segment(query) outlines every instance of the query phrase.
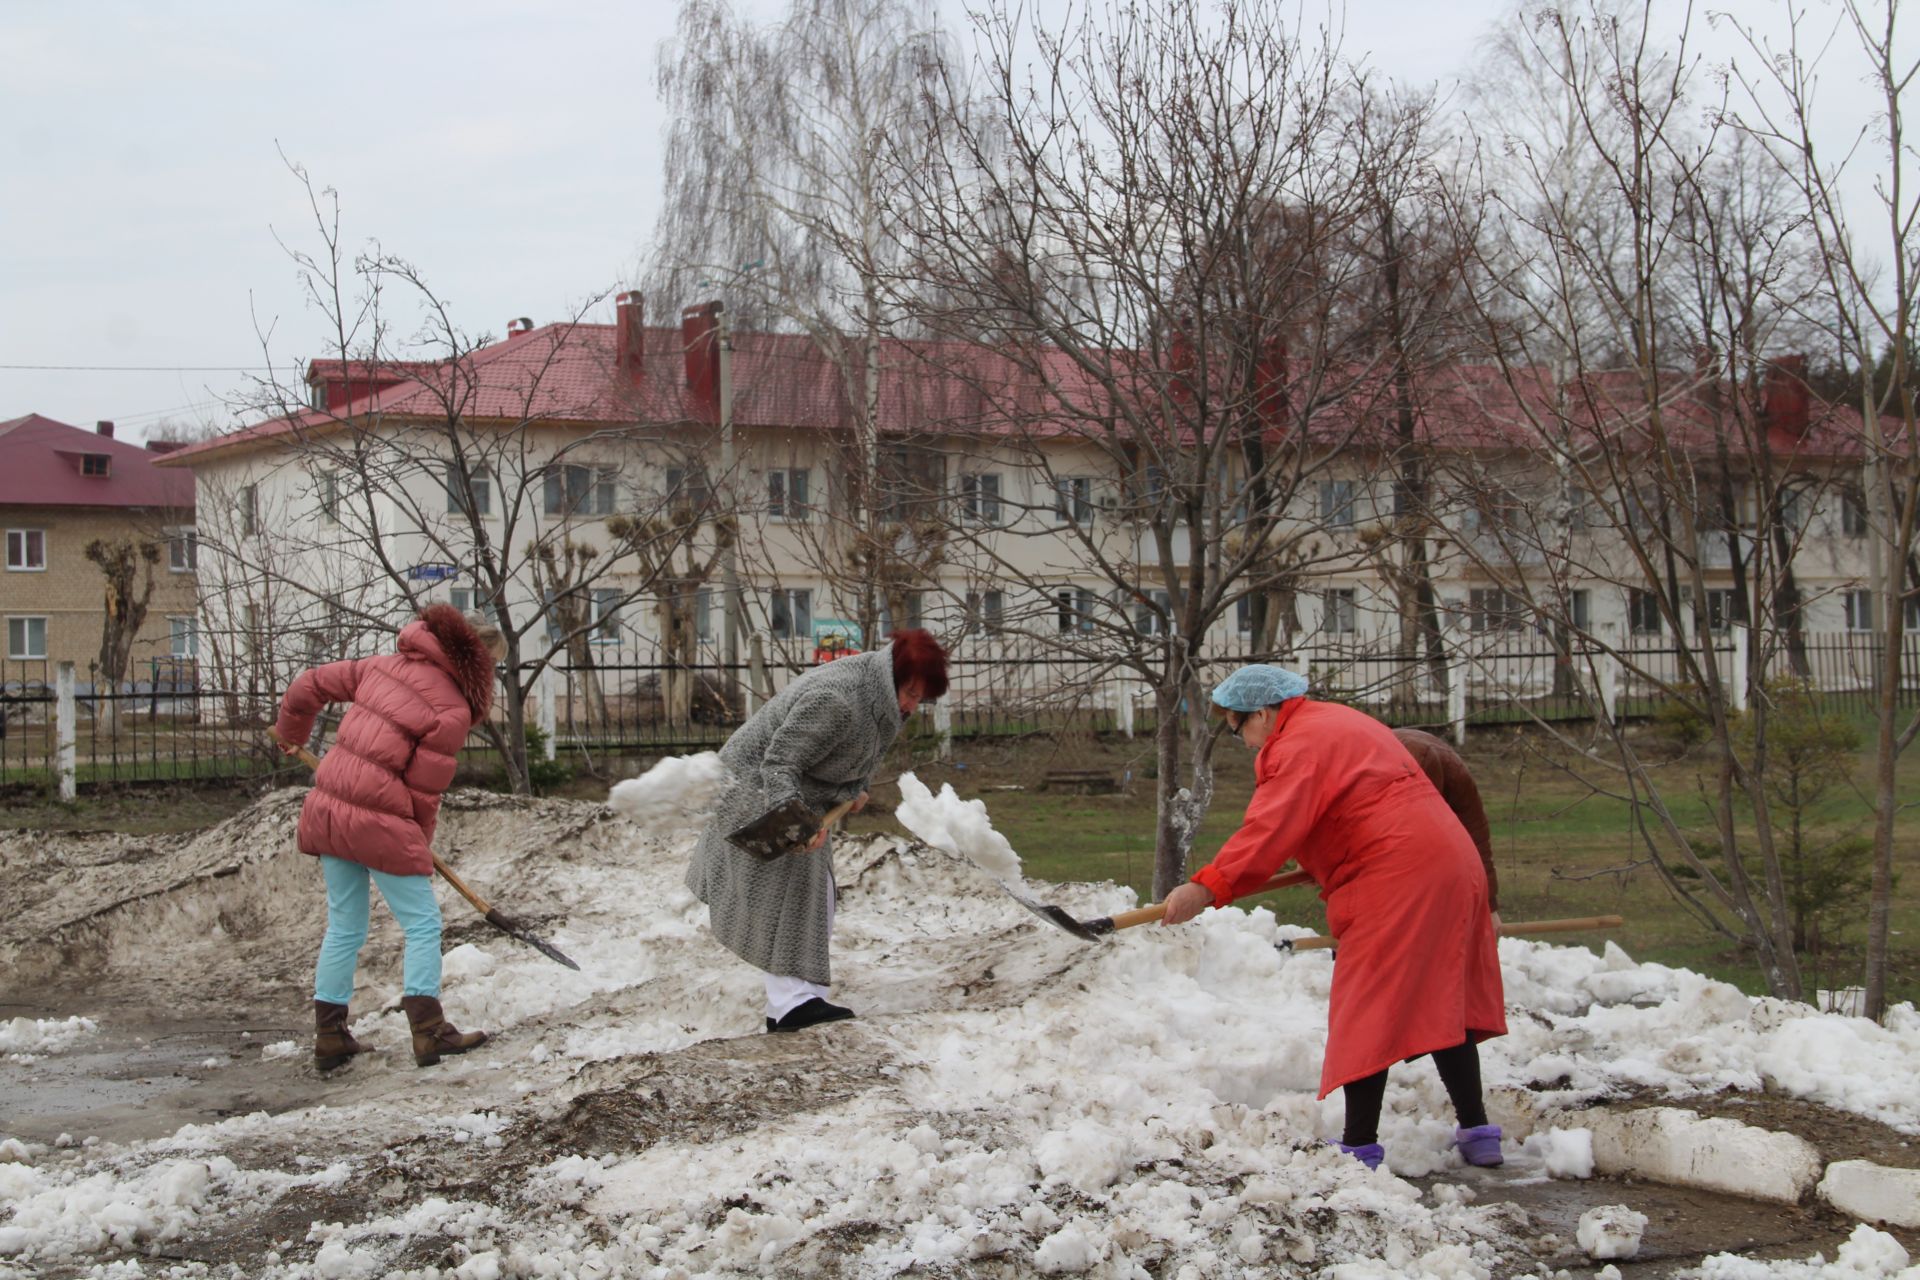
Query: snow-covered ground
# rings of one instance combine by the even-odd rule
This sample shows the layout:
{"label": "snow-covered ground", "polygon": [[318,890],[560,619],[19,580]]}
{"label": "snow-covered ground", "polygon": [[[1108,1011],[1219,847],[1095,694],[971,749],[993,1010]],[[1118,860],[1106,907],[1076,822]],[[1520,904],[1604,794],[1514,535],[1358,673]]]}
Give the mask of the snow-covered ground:
{"label": "snow-covered ground", "polygon": [[[1484,1277],[1537,1274],[1538,1230],[1477,1190],[1449,1146],[1453,1123],[1430,1065],[1395,1069],[1382,1128],[1389,1166],[1375,1174],[1335,1151],[1340,1099],[1314,1100],[1333,962],[1327,951],[1284,953],[1273,944],[1299,932],[1264,910],[1211,912],[1181,929],[1139,928],[1091,946],[1038,922],[1005,894],[990,871],[930,844],[885,838],[839,841],[835,990],[861,1018],[795,1035],[763,1035],[759,976],[713,943],[681,879],[694,832],[643,833],[593,805],[462,795],[449,805],[438,844],[456,868],[581,963],[575,974],[475,923],[449,894],[445,1003],[452,1020],[496,1035],[482,1051],[416,1071],[397,1009],[400,945],[382,909],[364,960],[354,1030],[380,1051],[322,1079],[312,1073],[306,1038],[263,1037],[234,1070],[291,1104],[135,1141],[27,1141],[0,1130],[0,1275],[440,1276],[957,1275]],[[68,992],[60,1018],[0,1022],[0,1051],[53,1060],[112,1030],[106,1007],[215,1008],[235,990],[303,1014],[322,915],[316,867],[288,850],[298,795],[278,794],[226,825],[115,870],[47,844],[46,896],[0,934],[0,970],[24,988]],[[1903,1007],[1882,1026],[1749,997],[1696,974],[1512,938],[1501,943],[1513,1034],[1483,1047],[1485,1077],[1496,1097],[1584,1100],[1647,1087],[1682,1097],[1731,1085],[1806,1097],[1920,1134],[1920,1016]],[[1863,1227],[1835,1264],[1708,1260],[1708,1276],[1916,1275],[1894,1237]],[[1505,1183],[1590,1172],[1585,1135],[1560,1132],[1509,1145]],[[1113,885],[1027,888],[1087,916],[1134,905]],[[102,913],[52,902],[88,893],[126,905]],[[14,842],[0,866],[15,873],[34,851]]]}

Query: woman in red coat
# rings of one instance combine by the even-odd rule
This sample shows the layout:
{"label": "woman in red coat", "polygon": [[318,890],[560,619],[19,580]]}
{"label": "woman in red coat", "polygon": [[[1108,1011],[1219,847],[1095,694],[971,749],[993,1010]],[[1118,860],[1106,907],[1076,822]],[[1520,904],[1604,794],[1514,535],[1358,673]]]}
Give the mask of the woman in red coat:
{"label": "woman in red coat", "polygon": [[464,1053],[487,1039],[482,1032],[462,1033],[446,1022],[439,1002],[441,921],[432,886],[432,842],[442,793],[453,780],[457,755],[472,725],[484,718],[491,704],[495,663],[504,651],[503,637],[490,623],[470,621],[450,605],[436,603],[400,632],[396,653],[311,668],[293,681],[285,695],[274,733],[288,753],[307,742],[319,709],[331,703],[351,703],[302,809],[296,836],[300,851],[319,857],[327,890],[328,921],[315,973],[316,1066],[329,1071],[363,1050],[347,1026],[358,951],[368,936],[370,882],[378,888],[405,934],[403,999],[417,1065],[433,1065],[444,1054]]}
{"label": "woman in red coat", "polygon": [[1485,874],[1471,839],[1431,782],[1390,730],[1358,710],[1305,698],[1306,680],[1277,666],[1252,666],[1233,673],[1211,695],[1242,742],[1256,752],[1256,788],[1241,828],[1189,882],[1168,896],[1165,923],[1175,924],[1255,890],[1292,859],[1314,879],[1326,904],[1329,932],[1340,940],[1330,997],[1328,1038],[1319,1097],[1343,1088],[1347,1111],[1341,1148],[1374,1168],[1384,1158],[1377,1131],[1389,1065],[1430,1053],[1457,1114],[1456,1144],[1470,1164],[1501,1164],[1499,1127],[1486,1122],[1476,1042],[1505,1032],[1503,992]]}

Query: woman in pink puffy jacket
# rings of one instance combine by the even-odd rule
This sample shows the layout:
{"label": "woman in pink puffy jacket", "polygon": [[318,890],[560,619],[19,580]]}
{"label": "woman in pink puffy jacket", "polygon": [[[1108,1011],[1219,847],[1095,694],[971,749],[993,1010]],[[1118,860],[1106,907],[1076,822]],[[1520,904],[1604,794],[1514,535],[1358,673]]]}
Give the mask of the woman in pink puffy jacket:
{"label": "woman in pink puffy jacket", "polygon": [[450,605],[436,603],[400,632],[396,653],[315,667],[298,676],[285,693],[275,732],[285,751],[306,743],[320,708],[331,703],[351,703],[303,805],[297,831],[298,848],[319,858],[327,890],[327,927],[318,958],[315,986],[316,1066],[329,1071],[363,1050],[347,1026],[358,952],[368,936],[370,880],[376,886],[405,933],[403,1005],[411,1027],[414,1059],[422,1067],[485,1042],[484,1032],[461,1033],[445,1020],[440,1004],[441,916],[433,893],[431,845],[441,796],[453,779],[457,755],[471,727],[485,717],[491,705],[495,664],[505,652],[499,629],[481,620],[471,621]]}

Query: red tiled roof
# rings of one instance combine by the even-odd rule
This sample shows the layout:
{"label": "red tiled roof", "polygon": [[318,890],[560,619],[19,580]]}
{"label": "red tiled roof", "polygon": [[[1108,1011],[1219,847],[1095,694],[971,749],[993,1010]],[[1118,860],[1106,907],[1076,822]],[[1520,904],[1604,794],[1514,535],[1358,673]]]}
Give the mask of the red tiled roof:
{"label": "red tiled roof", "polygon": [[[616,369],[616,325],[554,324],[511,336],[459,361],[311,362],[309,379],[380,388],[347,404],[270,418],[170,454],[162,464],[169,467],[371,414],[444,421],[451,412],[473,422],[553,422],[609,426],[714,421],[714,409],[689,389],[681,329],[645,327],[644,376],[634,380]],[[1098,421],[1110,400],[1101,378],[1058,349],[1001,351],[969,343],[885,341],[882,348],[879,423],[881,434],[1068,432]],[[1532,448],[1553,425],[1557,389],[1543,371],[1508,372],[1491,365],[1452,365],[1420,373],[1416,438],[1432,446],[1458,448]],[[809,335],[753,332],[733,335],[734,420],[739,425],[803,430],[845,428],[853,421],[852,394],[840,364],[823,353]],[[1388,446],[1394,441],[1390,370],[1380,367],[1338,371],[1344,394],[1318,410],[1306,428],[1310,439]],[[1635,443],[1645,438],[1637,374],[1593,376],[1571,387],[1565,429]],[[1798,439],[1776,431],[1771,443],[1781,452],[1855,457],[1860,452],[1858,413],[1815,404],[1813,425]],[[1682,448],[1710,445],[1716,425],[1690,384],[1674,378],[1667,408],[1669,431]],[[1124,382],[1133,355],[1116,353]]]}
{"label": "red tiled roof", "polygon": [[[193,509],[195,496],[192,476],[164,471],[155,465],[158,455],[140,447],[35,414],[0,423],[0,505]],[[82,459],[87,455],[104,455],[109,459],[107,476],[82,475]]]}

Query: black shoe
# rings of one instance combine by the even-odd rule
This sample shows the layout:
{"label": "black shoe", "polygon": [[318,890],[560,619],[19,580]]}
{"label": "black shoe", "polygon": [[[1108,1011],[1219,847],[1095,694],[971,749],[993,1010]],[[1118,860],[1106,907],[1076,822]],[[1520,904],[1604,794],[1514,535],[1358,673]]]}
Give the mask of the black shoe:
{"label": "black shoe", "polygon": [[854,1018],[854,1012],[847,1008],[835,1005],[817,997],[810,999],[791,1010],[780,1019],[767,1018],[767,1032],[793,1032],[819,1024]]}

